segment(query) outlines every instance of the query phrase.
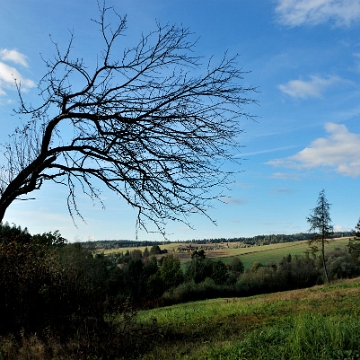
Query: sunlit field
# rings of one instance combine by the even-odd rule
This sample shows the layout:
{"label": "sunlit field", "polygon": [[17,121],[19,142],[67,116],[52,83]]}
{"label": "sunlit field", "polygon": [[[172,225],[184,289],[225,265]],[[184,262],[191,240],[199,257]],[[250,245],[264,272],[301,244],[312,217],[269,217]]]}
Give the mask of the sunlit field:
{"label": "sunlit field", "polygon": [[144,326],[156,323],[159,329],[158,341],[150,346],[148,352],[141,357],[145,359],[360,359],[360,279],[358,278],[302,290],[298,290],[244,298],[225,298],[195,302],[140,312],[137,317]]}
{"label": "sunlit field", "polygon": [[[290,242],[267,245],[262,246],[240,247],[239,243],[219,244],[213,244],[211,250],[205,250],[205,253],[208,258],[215,259],[220,259],[226,263],[230,263],[233,257],[240,257],[246,269],[251,268],[252,264],[257,261],[263,264],[273,263],[277,263],[285,256],[291,255],[292,256],[304,256],[305,252],[309,250],[308,241],[299,241],[297,242]],[[190,244],[172,243],[170,244],[159,245],[161,249],[165,249],[172,254],[179,258],[182,264],[190,263],[192,251],[184,252],[179,252],[178,248],[187,246]],[[337,248],[343,249],[349,243],[349,238],[340,238],[329,241],[326,245],[326,250],[333,250]],[[105,255],[121,252],[132,251],[136,249],[143,252],[146,247],[130,247],[124,248],[106,250],[103,251]],[[194,244],[191,246],[200,248],[201,244]],[[202,247],[210,248],[208,243]]]}

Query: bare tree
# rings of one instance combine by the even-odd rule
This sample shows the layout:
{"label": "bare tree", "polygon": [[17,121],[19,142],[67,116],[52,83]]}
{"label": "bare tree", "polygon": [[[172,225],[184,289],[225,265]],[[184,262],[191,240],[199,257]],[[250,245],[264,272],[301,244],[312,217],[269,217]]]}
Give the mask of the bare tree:
{"label": "bare tree", "polygon": [[[322,262],[326,278],[328,283],[330,281],[326,265],[325,256],[325,244],[333,233],[333,227],[330,215],[330,205],[325,195],[325,190],[322,190],[319,195],[317,202],[317,206],[312,210],[312,214],[307,218],[307,222],[311,225],[309,231],[314,233],[313,239],[309,241],[309,245],[313,245],[315,243],[321,243],[321,250]],[[316,249],[314,246],[311,248]]]}
{"label": "bare tree", "polygon": [[[221,169],[225,161],[232,160],[241,129],[238,118],[250,116],[243,111],[243,106],[254,101],[243,95],[253,92],[255,88],[241,86],[244,72],[237,67],[236,57],[228,58],[227,53],[215,66],[211,58],[203,67],[202,58],[193,55],[195,43],[190,41],[191,33],[186,28],[157,24],[156,30],[142,37],[134,47],[119,50],[118,43],[126,29],[128,19],[117,14],[115,9],[104,4],[99,6],[100,18],[94,21],[100,28],[104,46],[98,57],[96,67],[87,67],[81,58],[72,59],[73,34],[65,51],[61,51],[59,45],[53,41],[56,51],[54,59],[44,60],[47,70],[39,85],[42,98],[40,106],[27,105],[22,96],[19,83],[20,106],[16,113],[32,117],[22,128],[18,127],[6,146],[5,156],[8,162],[2,168],[0,182],[0,222],[11,202],[42,187],[44,182],[50,180],[68,187],[69,191],[67,202],[71,216],[81,215],[76,202],[76,192],[77,188],[101,202],[100,190],[94,186],[94,178],[99,180],[138,210],[138,225],[146,229],[146,219],[154,222],[159,230],[163,232],[166,219],[178,220],[188,224],[187,215],[198,212],[206,214],[210,201],[219,196],[219,191],[214,194],[213,189],[227,184],[229,173]],[[112,26],[108,21],[109,15],[116,16],[116,27]]]}

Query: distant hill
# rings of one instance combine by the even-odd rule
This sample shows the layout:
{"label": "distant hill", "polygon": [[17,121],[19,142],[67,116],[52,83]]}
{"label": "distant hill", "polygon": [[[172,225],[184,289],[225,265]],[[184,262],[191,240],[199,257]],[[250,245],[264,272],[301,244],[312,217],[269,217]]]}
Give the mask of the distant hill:
{"label": "distant hill", "polygon": [[[186,241],[182,240],[176,241],[157,241],[143,240],[139,241],[133,240],[102,240],[88,241],[81,244],[84,246],[94,250],[99,249],[105,249],[109,250],[112,249],[147,246],[162,245],[173,243],[188,243],[195,244],[218,243],[224,243],[241,242],[245,244],[254,246],[257,245],[267,245],[281,243],[301,241],[305,240],[309,240],[314,236],[310,233],[297,233],[289,235],[283,234],[259,235],[252,237],[222,238],[200,239],[194,239]],[[349,237],[354,236],[353,232],[349,231],[347,232],[335,232],[333,236],[334,238]]]}

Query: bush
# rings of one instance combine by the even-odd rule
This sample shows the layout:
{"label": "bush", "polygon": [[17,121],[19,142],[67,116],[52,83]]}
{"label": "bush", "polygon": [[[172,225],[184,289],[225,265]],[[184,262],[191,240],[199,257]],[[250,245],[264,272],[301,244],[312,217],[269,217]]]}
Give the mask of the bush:
{"label": "bush", "polygon": [[73,333],[89,318],[95,319],[99,322],[103,321],[104,308],[103,304],[106,298],[107,272],[103,259],[95,259],[90,252],[85,250],[78,244],[66,245],[58,233],[38,235],[25,242],[21,234],[14,232],[12,236],[8,233],[4,241],[0,241],[0,334],[10,333],[19,334],[20,331],[41,333],[45,329],[51,329],[62,332],[65,337],[69,333]]}
{"label": "bush", "polygon": [[46,297],[45,293],[47,288],[51,283],[51,275],[48,270],[45,260],[37,257],[30,244],[12,242],[8,242],[0,244],[0,315],[1,320],[0,325],[0,333],[17,332],[23,328],[33,330],[43,326],[46,321],[48,316],[45,309]]}
{"label": "bush", "polygon": [[14,225],[10,226],[7,222],[5,223],[0,223],[0,243],[5,244],[9,243],[10,242],[23,243],[21,244],[29,243],[31,240],[31,236],[28,231],[27,228],[23,229],[19,226]]}
{"label": "bush", "polygon": [[302,288],[315,285],[317,283],[318,275],[318,271],[315,264],[314,260],[304,257],[299,257],[297,256],[292,258],[290,262],[283,262],[279,267],[277,271],[278,273],[279,283],[283,284],[279,289],[293,289]]}
{"label": "bush", "polygon": [[327,257],[326,264],[329,274],[330,279],[334,280],[336,279],[349,278],[354,277],[360,274],[360,266],[356,263],[354,263],[351,254],[344,250],[335,250],[327,253]]}
{"label": "bush", "polygon": [[262,267],[257,267],[257,271],[249,270],[240,276],[236,284],[237,290],[245,295],[249,295],[258,294],[264,292],[275,291],[276,286],[275,285],[277,282],[275,276],[276,276],[274,268],[261,266]]}
{"label": "bush", "polygon": [[212,266],[212,272],[211,277],[215,282],[217,285],[226,284],[227,281],[229,276],[227,266],[220,260],[218,260],[214,262]]}
{"label": "bush", "polygon": [[244,265],[240,259],[238,258],[240,257],[234,257],[231,262],[230,267],[231,272],[232,272],[238,275],[244,272]]}
{"label": "bush", "polygon": [[159,272],[160,272],[160,276],[163,282],[164,289],[166,290],[179,285],[184,281],[184,277],[179,259],[172,255],[168,255],[163,258]]}
{"label": "bush", "polygon": [[215,283],[215,281],[211,278],[206,278],[203,282],[199,283],[191,282],[186,282],[181,284],[177,287],[170,290],[164,293],[159,302],[160,306],[165,306],[192,301],[202,300],[214,298],[225,297],[230,297],[241,296],[241,295],[234,286],[225,284],[221,285]]}
{"label": "bush", "polygon": [[192,259],[186,270],[185,275],[185,280],[188,281],[194,281],[195,283],[199,283],[205,280],[207,277],[211,277],[212,273],[212,268],[213,264],[212,260],[199,256],[196,254]]}

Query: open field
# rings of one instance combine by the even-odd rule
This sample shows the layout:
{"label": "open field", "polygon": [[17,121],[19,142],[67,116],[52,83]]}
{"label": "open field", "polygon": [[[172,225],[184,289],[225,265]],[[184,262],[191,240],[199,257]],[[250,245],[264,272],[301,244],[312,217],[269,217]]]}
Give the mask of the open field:
{"label": "open field", "polygon": [[[146,246],[141,246],[137,247],[125,247],[113,249],[103,250],[99,250],[96,252],[104,252],[105,256],[106,255],[113,253],[119,253],[123,252],[124,253],[127,251],[139,250],[143,252],[145,250]],[[177,249],[179,245],[182,245],[178,243],[163,244],[159,243],[160,248],[168,250],[168,252],[172,252]],[[148,246],[146,247],[149,249],[152,247]]]}
{"label": "open field", "polygon": [[[262,246],[242,247],[237,243],[229,243],[229,247],[225,244],[206,244],[202,245],[198,244],[192,244],[193,248],[197,247],[199,249],[203,247],[208,258],[215,259],[220,259],[227,263],[231,262],[233,257],[240,257],[246,269],[251,267],[254,262],[257,261],[263,264],[272,263],[272,262],[277,263],[285,256],[289,254],[293,256],[298,255],[304,255],[306,250],[308,250],[308,245],[307,241],[299,241],[297,242],[290,242],[267,245]],[[178,252],[178,248],[188,248],[190,244],[186,243],[172,243],[170,244],[160,245],[161,249],[164,249],[178,257],[183,265],[190,262],[192,250]],[[332,239],[326,246],[326,250],[332,250],[336,248],[343,248],[348,244],[349,238]],[[115,249],[103,251],[106,255],[111,253],[131,251],[136,249],[144,251],[145,247],[130,247],[128,248]]]}
{"label": "open field", "polygon": [[188,303],[138,313],[138,320],[145,325],[156,323],[159,330],[159,335],[155,344],[151,344],[146,354],[142,354],[142,359],[314,359],[360,359],[360,278],[349,280],[339,281],[333,284],[298,290],[244,298],[226,298]]}
{"label": "open field", "polygon": [[[241,250],[248,250],[236,255],[225,256],[221,259],[226,263],[230,262],[234,256],[239,256],[244,264],[245,269],[250,268],[255,261],[258,261],[263,264],[272,263],[272,262],[277,263],[285,256],[289,254],[292,256],[297,256],[295,255],[303,256],[308,249],[309,249],[307,241],[300,241],[296,242],[259,246]],[[342,238],[338,239],[335,239],[326,244],[326,251],[333,250],[337,248],[341,249],[346,247],[349,241],[349,238]]]}

